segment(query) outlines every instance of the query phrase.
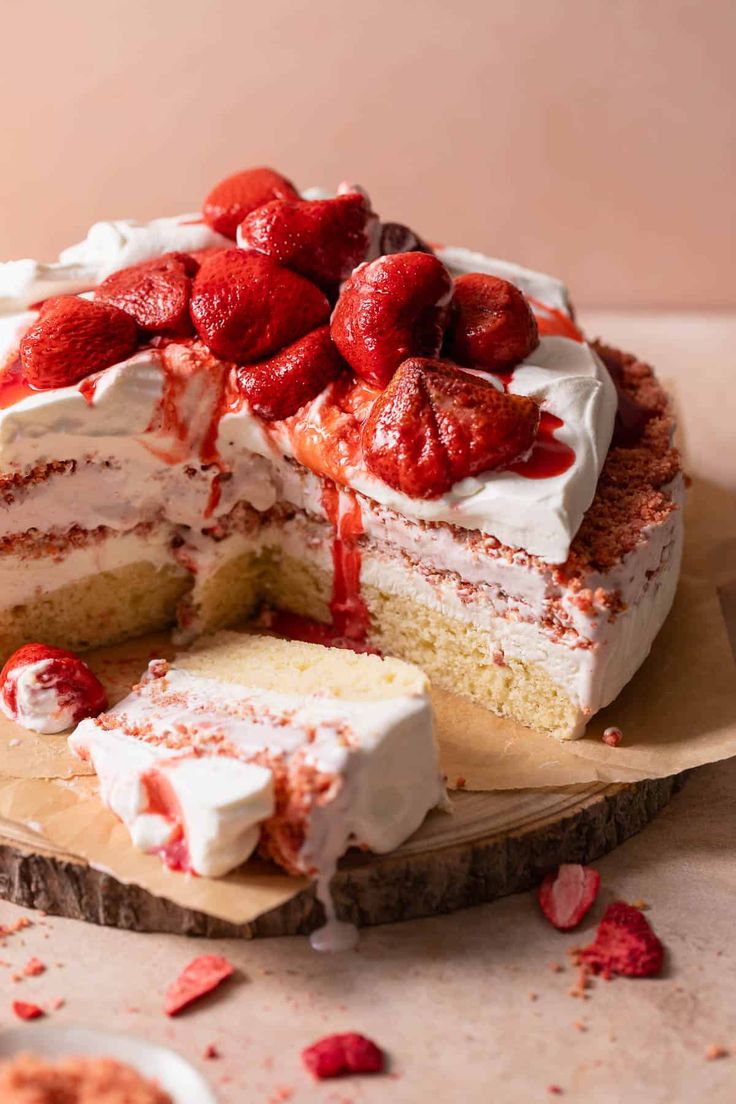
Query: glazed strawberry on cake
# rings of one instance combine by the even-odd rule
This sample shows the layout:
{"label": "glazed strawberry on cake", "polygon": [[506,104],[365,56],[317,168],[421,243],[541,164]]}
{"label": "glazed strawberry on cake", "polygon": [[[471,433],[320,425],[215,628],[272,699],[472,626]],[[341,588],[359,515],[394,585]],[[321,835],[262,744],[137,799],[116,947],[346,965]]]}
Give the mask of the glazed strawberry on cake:
{"label": "glazed strawberry on cake", "polygon": [[286,635],[390,653],[419,663],[435,682],[560,739],[579,736],[591,715],[612,700],[645,658],[674,598],[682,539],[682,478],[667,401],[651,369],[635,358],[586,339],[574,322],[566,290],[557,280],[464,249],[432,249],[405,226],[380,221],[360,188],[342,184],[335,194],[303,193],[274,171],[257,168],[217,184],[197,214],[146,223],[100,223],[51,265],[19,260],[0,267],[1,394],[0,647],[4,653],[35,637],[69,648],[105,643],[176,622],[182,640],[255,614]]}

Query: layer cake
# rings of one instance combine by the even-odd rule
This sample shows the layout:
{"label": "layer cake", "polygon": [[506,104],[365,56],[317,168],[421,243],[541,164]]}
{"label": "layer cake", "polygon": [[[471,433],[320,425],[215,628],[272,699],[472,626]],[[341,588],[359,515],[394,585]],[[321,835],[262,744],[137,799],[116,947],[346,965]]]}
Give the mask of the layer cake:
{"label": "layer cake", "polygon": [[[559,280],[460,248],[431,248],[405,227],[379,221],[361,190],[344,184],[335,195],[303,194],[253,169],[217,185],[201,213],[152,221],[100,223],[51,265],[19,260],[0,267],[0,654],[36,638],[76,650],[175,624],[182,642],[248,617],[287,635],[403,657],[419,664],[435,682],[560,739],[580,736],[589,717],[612,700],[645,658],[675,596],[682,542],[682,477],[667,398],[647,364],[585,337],[575,323],[567,292]],[[88,332],[98,324],[108,337],[103,356]],[[132,349],[117,310],[136,323]],[[82,319],[80,302],[109,313]]]}

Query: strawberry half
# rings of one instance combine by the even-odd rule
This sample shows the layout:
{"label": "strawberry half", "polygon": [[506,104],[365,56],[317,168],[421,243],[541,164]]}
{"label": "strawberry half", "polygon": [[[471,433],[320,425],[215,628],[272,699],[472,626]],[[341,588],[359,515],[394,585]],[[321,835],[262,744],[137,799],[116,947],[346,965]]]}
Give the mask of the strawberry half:
{"label": "strawberry half", "polygon": [[223,359],[244,363],[266,357],[291,344],[328,320],[331,306],[324,294],[312,283],[264,256],[233,248],[212,255],[204,260],[193,284],[190,311],[197,332],[213,354]]}
{"label": "strawberry half", "polygon": [[543,880],[538,889],[538,900],[542,913],[551,924],[560,930],[570,930],[577,926],[589,910],[597,897],[601,880],[599,872],[593,868],[577,864],[561,864],[556,872],[548,874]]}
{"label": "strawberry half", "polygon": [[506,371],[522,361],[537,345],[539,340],[536,320],[529,304],[521,291],[508,281],[487,274],[471,273],[456,278],[454,288],[454,317],[449,329],[447,347],[449,355],[460,364],[480,367],[493,371]]}
{"label": "strawberry half", "polygon": [[452,281],[444,266],[434,255],[418,252],[409,252],[382,257],[359,268],[345,284],[335,307],[331,324],[333,340],[344,357],[359,376],[374,386],[385,388],[401,363],[411,356],[434,356],[439,352],[448,318],[448,309],[452,294]]}
{"label": "strawberry half", "polygon": [[203,215],[206,223],[214,230],[234,240],[238,226],[251,211],[274,200],[299,200],[299,194],[290,181],[270,168],[262,167],[239,172],[220,181],[208,194],[203,205]]}
{"label": "strawberry half", "polygon": [[267,360],[237,368],[236,383],[238,391],[244,395],[253,411],[268,421],[284,419],[296,413],[299,408],[317,395],[347,367],[331,340],[329,326],[325,325],[308,334]]}
{"label": "strawberry half", "polygon": [[291,201],[276,200],[251,212],[238,228],[237,241],[242,248],[255,250],[327,288],[333,287],[348,276],[365,258],[369,246],[368,227],[375,218],[371,211],[369,202],[360,192],[352,192],[329,199],[308,201],[304,200]]}
{"label": "strawberry half", "polygon": [[525,454],[533,444],[539,420],[539,407],[531,399],[499,391],[492,383],[441,360],[414,358],[405,361],[398,369],[388,387],[376,400],[362,430],[363,453],[368,469],[390,486],[412,498],[437,498],[463,478],[485,471],[503,468]]}
{"label": "strawberry half", "polygon": [[191,290],[191,277],[198,271],[199,263],[187,254],[172,252],[113,273],[97,287],[95,294],[95,300],[108,302],[129,314],[143,331],[174,336],[186,336],[192,333],[189,305]]}
{"label": "strawberry half", "polygon": [[[40,732],[49,733],[61,731],[88,716],[95,716],[107,708],[108,701],[105,689],[86,663],[73,652],[41,643],[29,643],[16,650],[8,659],[0,672],[0,707],[5,714],[17,722]],[[28,696],[36,702],[30,718],[26,713]]]}
{"label": "strawberry half", "polygon": [[73,296],[61,296],[47,301],[42,312],[20,341],[20,358],[27,382],[35,388],[46,389],[71,385],[92,373],[104,369],[129,357],[138,343],[138,328],[132,317],[111,304],[93,302]]}

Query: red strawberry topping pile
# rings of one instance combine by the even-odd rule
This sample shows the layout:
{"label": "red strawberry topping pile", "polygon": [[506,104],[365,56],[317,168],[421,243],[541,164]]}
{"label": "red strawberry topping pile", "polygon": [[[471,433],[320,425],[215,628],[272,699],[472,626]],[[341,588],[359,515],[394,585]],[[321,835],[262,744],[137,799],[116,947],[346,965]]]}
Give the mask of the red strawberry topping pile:
{"label": "red strawberry topping pile", "polygon": [[[142,341],[157,348],[197,337],[225,367],[230,385],[257,415],[270,422],[289,418],[349,370],[371,388],[386,389],[362,426],[362,449],[369,469],[391,486],[413,497],[436,498],[464,477],[510,465],[531,448],[539,421],[538,407],[527,398],[501,393],[492,384],[457,367],[505,370],[522,360],[537,343],[537,326],[527,300],[512,284],[488,275],[470,274],[453,281],[447,269],[420,237],[401,223],[380,223],[366,195],[356,185],[342,184],[332,199],[303,200],[288,179],[266,167],[233,174],[212,188],[203,205],[204,221],[217,232],[238,241],[239,248],[217,246],[194,253],[170,252],[110,274],[96,290],[94,302],[72,295],[48,300],[20,343],[21,385],[33,388],[65,387],[128,358]],[[455,362],[436,360],[444,346]]]}
{"label": "red strawberry topping pile", "polygon": [[409,252],[380,258],[358,269],[345,284],[335,308],[331,323],[333,340],[356,374],[374,386],[386,387],[402,361],[413,356],[435,356],[441,348],[452,291],[452,282],[448,272],[436,257],[427,253]]}
{"label": "red strawberry topping pile", "polygon": [[234,249],[215,253],[204,261],[194,281],[190,309],[196,330],[211,352],[226,360],[243,363],[269,357],[327,321],[330,314],[330,305],[324,294],[312,283],[303,277],[280,266],[269,257]]}
{"label": "red strawberry topping pile", "polygon": [[174,252],[115,272],[99,285],[95,293],[96,301],[104,301],[129,314],[143,331],[185,337],[193,332],[189,314],[189,302],[191,291],[191,278],[200,266],[196,260],[186,254]]}
{"label": "red strawberry topping pile", "polygon": [[302,1060],[308,1071],[318,1080],[333,1078],[351,1074],[370,1073],[381,1073],[384,1069],[384,1054],[377,1045],[363,1035],[353,1032],[328,1036],[316,1042],[302,1051]]}
{"label": "red strawberry topping pile", "polygon": [[234,240],[238,226],[250,212],[274,200],[299,200],[299,195],[291,182],[280,174],[269,168],[262,167],[238,172],[220,181],[210,192],[204,201],[203,210],[204,219],[212,229]]}
{"label": "red strawberry topping pile", "polygon": [[164,1010],[168,1016],[174,1016],[194,1002],[211,992],[234,973],[234,968],[230,962],[223,957],[212,955],[204,955],[196,958],[189,963],[168,989],[165,997]]}
{"label": "red strawberry topping pile", "polygon": [[329,326],[325,325],[312,331],[267,360],[240,367],[235,373],[236,387],[257,414],[268,421],[284,419],[294,414],[305,403],[316,396],[333,380],[337,378],[346,367],[331,339]]}
{"label": "red strawberry topping pile", "polygon": [[510,282],[493,276],[479,273],[469,273],[456,278],[454,288],[454,318],[448,334],[448,354],[460,364],[480,367],[493,371],[506,371],[527,357],[539,342],[536,320],[524,295]]}
{"label": "red strawberry topping pile", "polygon": [[111,304],[92,302],[73,296],[60,296],[47,301],[42,312],[20,341],[20,358],[27,382],[35,388],[44,389],[72,385],[93,372],[101,370],[129,357],[135,349],[138,338],[138,328],[132,317]]}
{"label": "red strawberry topping pile", "polygon": [[369,202],[360,192],[354,191],[324,200],[276,200],[251,212],[238,229],[238,243],[242,248],[255,250],[327,288],[333,287],[348,276],[365,258],[369,247],[368,226],[375,218],[371,211]]}
{"label": "red strawberry topping pile", "polygon": [[661,971],[664,954],[663,945],[640,910],[623,902],[614,902],[608,906],[598,927],[593,943],[576,951],[576,960],[594,972],[609,977],[615,974],[636,977],[653,976]]}
{"label": "red strawberry topping pile", "polygon": [[96,716],[107,707],[107,696],[104,687],[86,664],[73,652],[39,643],[31,643],[23,646],[10,656],[0,673],[0,704],[4,712],[14,720],[41,732],[52,733],[61,731],[89,716]]}
{"label": "red strawberry topping pile", "polygon": [[393,488],[411,497],[432,498],[441,495],[461,479],[485,471],[504,467],[525,454],[533,443],[539,420],[539,408],[532,399],[500,391],[488,381],[440,360],[413,358],[402,363],[388,387],[376,400],[363,428],[362,437],[363,454],[369,470]]}
{"label": "red strawberry topping pile", "polygon": [[600,886],[600,874],[595,869],[578,864],[561,864],[557,872],[548,874],[544,879],[538,889],[538,899],[541,910],[548,921],[560,930],[570,930],[578,925],[594,903]]}

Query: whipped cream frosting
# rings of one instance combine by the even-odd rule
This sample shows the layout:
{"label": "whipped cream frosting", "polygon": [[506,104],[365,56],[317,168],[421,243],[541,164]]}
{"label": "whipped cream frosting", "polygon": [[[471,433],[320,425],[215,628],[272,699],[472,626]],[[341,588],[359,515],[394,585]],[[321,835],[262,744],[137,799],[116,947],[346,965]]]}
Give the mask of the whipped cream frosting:
{"label": "whipped cream frosting", "polygon": [[[512,471],[489,472],[461,481],[439,499],[411,499],[372,476],[358,455],[345,462],[337,473],[329,467],[322,471],[410,519],[443,522],[492,535],[505,545],[522,548],[548,562],[563,562],[592,498],[611,438],[616,407],[616,393],[607,371],[589,344],[551,335],[541,339],[539,345],[511,377],[508,390],[536,398],[544,410],[563,421],[554,436],[573,450],[575,459],[567,470],[549,478],[530,478]],[[173,522],[200,524],[208,495],[200,479],[193,504],[192,481],[181,474],[197,457],[196,432],[189,437],[190,456],[179,455],[182,443],[166,439],[165,427],[157,424],[167,375],[159,351],[144,350],[102,374],[90,403],[75,386],[36,393],[0,412],[0,467],[7,472],[58,459],[83,460],[91,455],[125,469],[127,493],[136,501],[152,499],[165,486],[165,510],[179,510]],[[191,215],[139,224],[130,222],[97,223],[83,242],[62,253],[59,265],[85,270],[85,289],[117,268],[171,249],[193,249],[228,243]],[[292,420],[267,426],[245,405],[220,420],[216,447],[223,466],[235,471],[248,454],[272,461],[300,455]],[[569,309],[564,285],[553,278],[461,249],[447,248],[438,254],[453,272],[486,271],[510,279],[539,302],[562,312]],[[199,438],[207,430],[200,413],[216,401],[216,382],[194,372],[177,393],[176,401],[182,425],[199,418]],[[0,286],[12,289],[1,301],[16,308],[49,294],[45,276],[21,280],[0,266]],[[278,488],[263,469],[241,487],[239,496],[261,510],[276,502]],[[0,319],[0,362],[8,357],[35,315],[29,311]],[[316,434],[324,433],[330,388],[300,411],[298,424]],[[210,511],[215,518],[234,504],[226,491]],[[355,439],[360,426],[346,427]]]}
{"label": "whipped cream frosting", "polygon": [[[105,716],[104,727],[91,718],[81,722],[68,740],[75,754],[91,761],[100,779],[102,798],[126,824],[136,845],[155,852],[167,846],[175,826],[170,815],[151,810],[146,778],[159,773],[171,791],[193,871],[218,877],[248,859],[258,841],[259,827],[274,811],[273,778],[262,757],[258,764],[248,760],[264,752],[289,764],[311,766],[334,781],[308,813],[306,838],[298,861],[303,870],[329,880],[338,859],[352,842],[378,852],[392,850],[419,826],[429,810],[444,799],[426,689],[382,700],[354,701],[307,694],[290,694],[211,679],[173,666],[161,677],[154,660],[142,682]],[[298,769],[290,777],[289,785],[298,785]]]}
{"label": "whipped cream frosting", "polygon": [[214,247],[233,246],[231,241],[209,228],[198,213],[159,218],[143,223],[132,220],[101,221],[93,224],[84,240],[63,250],[55,263],[46,264],[30,258],[0,263],[0,315],[21,311],[51,296],[89,291],[115,271],[150,259],[170,251],[191,252]]}

